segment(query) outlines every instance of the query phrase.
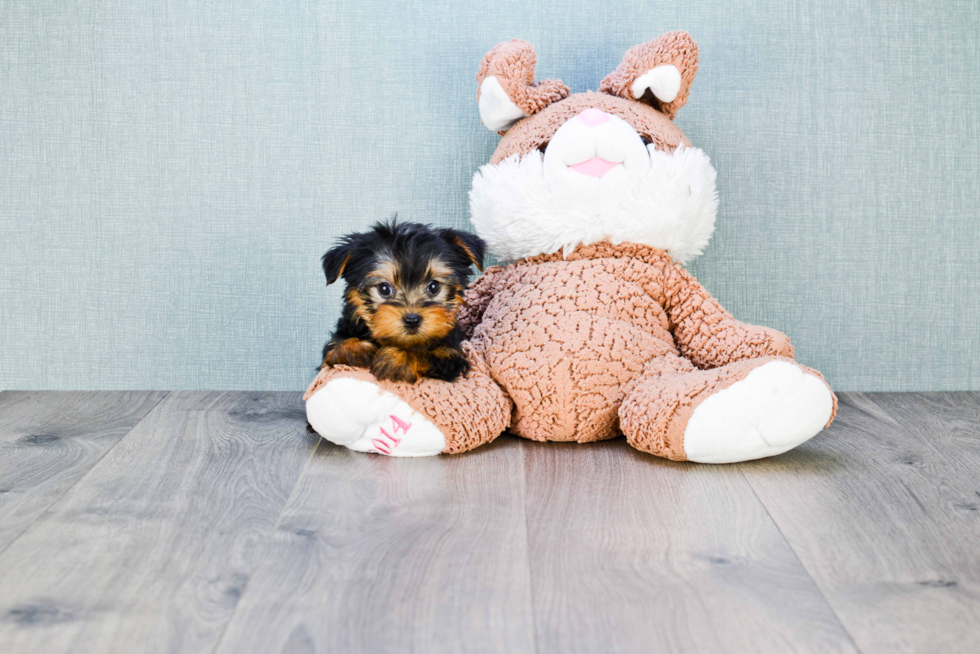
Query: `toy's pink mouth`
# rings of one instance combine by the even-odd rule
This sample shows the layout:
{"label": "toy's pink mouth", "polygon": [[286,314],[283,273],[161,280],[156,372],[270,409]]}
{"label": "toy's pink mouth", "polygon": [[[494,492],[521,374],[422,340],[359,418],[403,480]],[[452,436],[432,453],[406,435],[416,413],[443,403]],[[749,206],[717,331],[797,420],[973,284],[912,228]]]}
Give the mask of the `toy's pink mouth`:
{"label": "toy's pink mouth", "polygon": [[589,176],[601,178],[620,163],[608,161],[599,157],[594,157],[583,162],[567,166],[571,169],[579,173]]}

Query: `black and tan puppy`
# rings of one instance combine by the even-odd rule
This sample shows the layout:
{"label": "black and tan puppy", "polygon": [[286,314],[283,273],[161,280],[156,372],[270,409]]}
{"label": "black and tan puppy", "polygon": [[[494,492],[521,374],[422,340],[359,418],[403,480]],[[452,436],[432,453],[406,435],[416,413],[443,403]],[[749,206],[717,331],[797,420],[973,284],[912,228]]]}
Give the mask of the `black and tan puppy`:
{"label": "black and tan puppy", "polygon": [[469,365],[461,350],[462,331],[456,324],[455,315],[469,281],[471,264],[482,270],[485,244],[479,237],[447,228],[433,229],[421,223],[377,223],[369,232],[349,235],[322,257],[328,286],[342,276],[346,283],[344,310],[335,331],[324,347],[322,367],[341,364],[370,368],[376,378],[413,383],[422,376],[450,381],[469,370]]}

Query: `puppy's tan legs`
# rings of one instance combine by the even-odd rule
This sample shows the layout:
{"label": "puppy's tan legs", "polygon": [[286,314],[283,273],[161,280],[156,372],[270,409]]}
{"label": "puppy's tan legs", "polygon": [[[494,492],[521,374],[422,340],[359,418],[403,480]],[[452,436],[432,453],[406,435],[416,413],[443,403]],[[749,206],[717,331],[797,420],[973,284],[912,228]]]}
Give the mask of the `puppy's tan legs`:
{"label": "puppy's tan legs", "polygon": [[372,342],[353,338],[348,338],[337,343],[326,353],[321,367],[327,367],[341,365],[366,368],[370,367],[376,352],[376,347]]}
{"label": "puppy's tan legs", "polygon": [[425,373],[427,366],[427,360],[411,352],[394,347],[382,347],[376,354],[371,365],[372,374],[379,380],[398,382],[415,383],[421,375]]}

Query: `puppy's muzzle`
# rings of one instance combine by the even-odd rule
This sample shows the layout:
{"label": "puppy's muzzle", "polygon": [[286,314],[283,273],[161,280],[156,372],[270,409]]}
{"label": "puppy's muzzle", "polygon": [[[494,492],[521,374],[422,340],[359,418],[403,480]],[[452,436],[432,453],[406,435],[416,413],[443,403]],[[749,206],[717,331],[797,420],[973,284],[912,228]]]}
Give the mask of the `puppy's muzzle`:
{"label": "puppy's muzzle", "polygon": [[422,316],[416,313],[410,313],[403,316],[402,321],[406,328],[411,331],[417,331],[422,322]]}

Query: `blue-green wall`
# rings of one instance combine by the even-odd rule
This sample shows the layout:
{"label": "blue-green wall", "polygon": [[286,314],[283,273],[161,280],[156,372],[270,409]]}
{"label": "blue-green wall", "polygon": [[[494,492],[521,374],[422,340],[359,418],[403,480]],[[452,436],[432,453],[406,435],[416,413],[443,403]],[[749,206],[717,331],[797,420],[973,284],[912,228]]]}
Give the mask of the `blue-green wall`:
{"label": "blue-green wall", "polygon": [[716,237],[692,269],[736,316],[790,333],[800,357],[842,390],[980,389],[980,13],[976,0],[946,1],[597,2],[465,2],[362,0],[354,2],[64,2],[7,0],[0,11],[0,388],[140,388],[301,389],[310,378],[339,306],[339,289],[325,290],[317,259],[336,236],[397,212],[407,218],[468,228],[466,195],[473,172],[488,159],[498,139],[478,123],[474,75],[481,56],[499,41],[519,36],[537,45],[540,77],[559,76],[575,91],[594,89],[630,46],[676,28],[688,29],[701,45],[701,67],[690,101],[677,120],[693,142],[709,153],[718,169],[721,204]]}

